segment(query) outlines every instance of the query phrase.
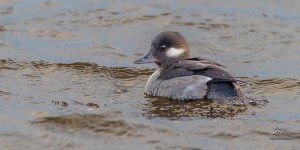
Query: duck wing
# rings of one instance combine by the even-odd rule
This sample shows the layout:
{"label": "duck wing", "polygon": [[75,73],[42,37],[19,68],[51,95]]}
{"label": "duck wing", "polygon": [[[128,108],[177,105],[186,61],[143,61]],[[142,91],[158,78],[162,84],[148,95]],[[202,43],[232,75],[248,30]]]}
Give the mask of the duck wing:
{"label": "duck wing", "polygon": [[210,78],[212,79],[208,82],[233,82],[240,81],[234,77],[229,71],[227,71],[226,67],[214,61],[213,61],[206,59],[201,58],[197,57],[199,58],[194,58],[183,60],[174,64],[171,66],[170,66],[175,73],[175,75],[180,76],[199,75],[205,76]]}

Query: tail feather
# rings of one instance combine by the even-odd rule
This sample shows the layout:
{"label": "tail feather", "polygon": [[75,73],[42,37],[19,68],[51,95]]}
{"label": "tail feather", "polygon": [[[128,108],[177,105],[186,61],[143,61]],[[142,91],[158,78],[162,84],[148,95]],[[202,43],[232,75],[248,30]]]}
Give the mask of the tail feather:
{"label": "tail feather", "polygon": [[220,82],[216,83],[208,83],[208,89],[207,98],[211,99],[218,98],[224,98],[229,97],[227,98],[234,97],[239,97],[243,96],[242,92],[238,89],[238,87],[231,82]]}
{"label": "tail feather", "polygon": [[215,83],[211,82],[213,83],[208,83],[208,92],[206,96],[206,98],[211,99],[215,101],[228,104],[239,105],[248,105],[246,104],[255,105],[264,105],[268,103],[268,101],[264,99],[256,99],[244,96],[244,95],[239,89],[239,87],[238,83],[232,82],[221,82]]}
{"label": "tail feather", "polygon": [[244,96],[242,92],[239,89],[237,84],[236,83],[228,82],[219,82],[215,83],[211,82],[213,83],[208,83],[208,92],[206,96],[206,98],[211,99],[217,101],[234,104],[245,104],[244,100]]}

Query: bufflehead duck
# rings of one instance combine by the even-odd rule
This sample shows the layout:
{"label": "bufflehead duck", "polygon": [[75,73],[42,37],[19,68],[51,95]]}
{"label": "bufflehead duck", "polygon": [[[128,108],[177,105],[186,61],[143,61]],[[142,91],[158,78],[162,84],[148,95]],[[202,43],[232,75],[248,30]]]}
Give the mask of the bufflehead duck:
{"label": "bufflehead duck", "polygon": [[190,57],[188,42],[186,40],[179,32],[167,31],[157,35],[152,42],[149,52],[144,56],[134,62],[135,64],[152,63],[157,63],[158,68],[149,78],[145,87],[145,95],[163,97],[179,100],[209,99],[216,100],[227,101],[241,99],[242,102],[243,93],[239,89],[239,85],[238,81],[226,68],[226,67],[214,61],[197,57],[194,58]]}

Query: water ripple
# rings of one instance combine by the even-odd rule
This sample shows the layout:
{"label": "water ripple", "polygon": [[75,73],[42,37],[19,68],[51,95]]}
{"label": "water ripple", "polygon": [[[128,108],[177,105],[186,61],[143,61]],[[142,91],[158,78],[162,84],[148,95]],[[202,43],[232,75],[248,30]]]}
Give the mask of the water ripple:
{"label": "water ripple", "polygon": [[244,86],[245,90],[249,93],[253,93],[265,95],[263,94],[291,94],[296,93],[300,91],[300,81],[296,79],[290,78],[271,78],[267,79],[251,78],[242,78],[249,83],[249,86]]}

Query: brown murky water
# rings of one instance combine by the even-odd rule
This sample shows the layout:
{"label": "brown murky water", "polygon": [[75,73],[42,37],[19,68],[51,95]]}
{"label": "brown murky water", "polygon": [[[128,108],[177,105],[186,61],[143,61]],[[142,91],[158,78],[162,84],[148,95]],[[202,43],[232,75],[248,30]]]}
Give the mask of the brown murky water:
{"label": "brown murky water", "polygon": [[[300,2],[295,0],[280,1],[276,0],[213,1],[207,0],[174,1],[168,0],[162,2],[157,0],[152,1],[134,0],[129,1],[91,0],[84,1],[78,0],[0,0],[0,141],[1,149],[121,149],[176,149],[185,150],[208,149],[287,149],[300,149],[300,143],[300,60]],[[248,82],[249,86],[243,85],[242,89],[248,96],[261,99],[266,99],[270,102],[265,106],[229,106],[206,102],[178,102],[144,96],[143,90],[147,77],[155,70],[155,65],[135,65],[131,63],[147,50],[153,37],[158,33],[165,30],[176,30],[185,35],[189,42],[194,56],[200,56],[220,62],[227,66],[239,77]],[[288,131],[289,140],[271,140],[271,134],[276,127]]]}

